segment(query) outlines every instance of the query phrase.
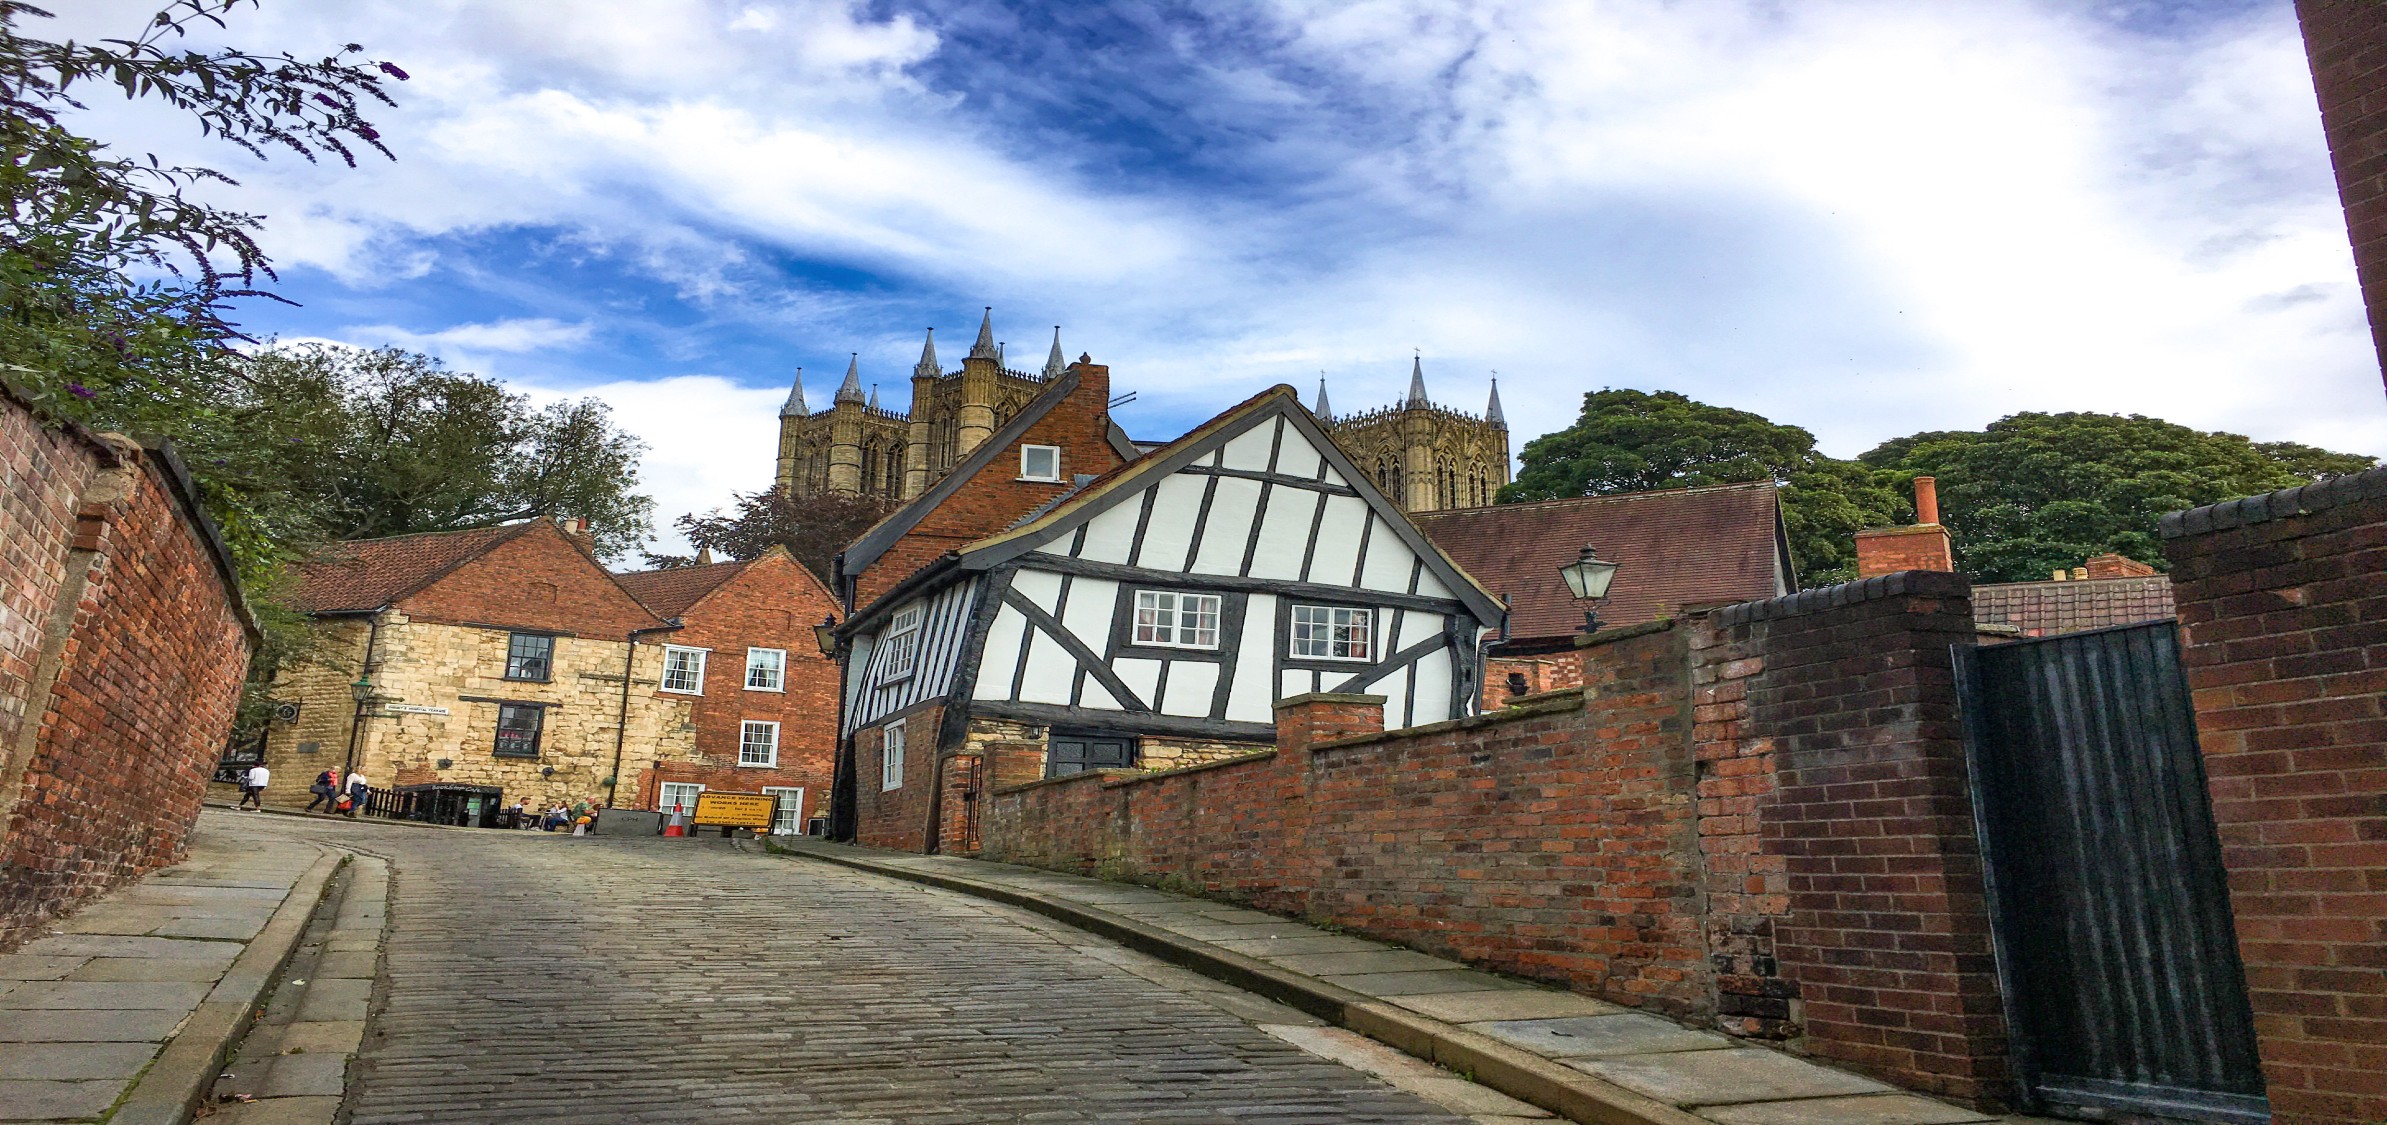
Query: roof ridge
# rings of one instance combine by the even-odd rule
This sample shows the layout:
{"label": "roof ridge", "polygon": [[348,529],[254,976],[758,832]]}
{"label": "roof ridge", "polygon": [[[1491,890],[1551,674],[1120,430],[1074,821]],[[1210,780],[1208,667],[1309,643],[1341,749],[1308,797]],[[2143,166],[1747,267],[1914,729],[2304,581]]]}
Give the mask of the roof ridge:
{"label": "roof ridge", "polygon": [[1777,490],[1782,486],[1770,479],[1726,484],[1650,489],[1591,495],[1441,509],[1412,514],[1413,519],[1437,517],[1461,513],[1620,501],[1736,490]]}

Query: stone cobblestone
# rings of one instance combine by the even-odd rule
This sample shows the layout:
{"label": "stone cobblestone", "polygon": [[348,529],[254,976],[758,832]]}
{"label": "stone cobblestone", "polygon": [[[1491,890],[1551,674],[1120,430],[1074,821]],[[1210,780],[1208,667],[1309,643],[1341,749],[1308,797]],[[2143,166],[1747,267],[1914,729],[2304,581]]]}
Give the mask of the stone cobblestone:
{"label": "stone cobblestone", "polygon": [[[1272,1004],[1237,992],[1213,1001],[1103,942],[1003,907],[868,874],[738,852],[718,841],[408,830],[292,821],[289,830],[389,858],[395,869],[384,975],[362,1045],[351,1104],[354,1125],[480,1120],[806,1122],[875,1125],[1010,1122],[1127,1122],[1450,1123],[1467,1119],[1263,1032]],[[1281,1008],[1285,1024],[1313,1022]]]}

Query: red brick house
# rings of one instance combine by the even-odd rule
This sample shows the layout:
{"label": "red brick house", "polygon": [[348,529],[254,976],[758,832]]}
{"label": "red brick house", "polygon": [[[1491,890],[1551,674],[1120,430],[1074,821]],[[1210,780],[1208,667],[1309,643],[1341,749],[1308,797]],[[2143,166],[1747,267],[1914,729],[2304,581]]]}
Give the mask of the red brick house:
{"label": "red brick house", "polygon": [[838,697],[837,665],[821,653],[812,626],[836,617],[837,603],[825,585],[780,546],[755,559],[622,574],[617,581],[658,616],[676,621],[680,627],[665,640],[661,693],[681,695],[689,702],[695,744],[686,759],[657,761],[621,803],[643,809],[668,809],[676,803],[693,807],[695,795],[707,790],[766,794],[779,800],[778,832],[796,832],[814,815],[825,815],[833,768]]}
{"label": "red brick house", "polygon": [[1574,654],[1587,606],[1573,598],[1559,572],[1588,544],[1619,567],[1607,597],[1596,606],[1602,628],[1638,625],[1682,614],[1685,609],[1777,597],[1797,588],[1776,487],[1770,481],[1745,484],[1662,490],[1419,513],[1410,516],[1425,536],[1510,607],[1505,629],[1486,655],[1482,706],[1496,708],[1512,697],[1581,686],[1582,661]]}

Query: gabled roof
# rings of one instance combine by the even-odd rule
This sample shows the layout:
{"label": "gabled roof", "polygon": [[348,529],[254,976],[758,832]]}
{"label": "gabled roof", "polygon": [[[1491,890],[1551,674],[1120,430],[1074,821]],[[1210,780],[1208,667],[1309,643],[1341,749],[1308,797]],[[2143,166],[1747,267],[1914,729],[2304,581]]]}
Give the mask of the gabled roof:
{"label": "gabled roof", "polygon": [[338,543],[300,565],[300,581],[293,595],[293,607],[312,614],[370,611],[395,602],[530,529],[539,521],[460,531],[423,533]]}
{"label": "gabled roof", "polygon": [[1983,584],[1973,586],[1972,601],[1976,621],[1982,624],[2014,626],[2028,636],[2045,636],[2170,619],[2176,616],[2173,587],[2167,574],[2142,577],[2090,578],[2059,581]]}
{"label": "gabled roof", "polygon": [[877,561],[893,545],[968,482],[1078,387],[1082,382],[1074,366],[1028,403],[1004,426],[967,455],[942,478],[917,497],[871,527],[840,553],[840,572],[846,576],[857,575]]}
{"label": "gabled roof", "polygon": [[1372,510],[1484,622],[1499,622],[1502,613],[1496,597],[1424,535],[1345,455],[1289,386],[1279,383],[1213,418],[1180,438],[1091,481],[1045,514],[1017,527],[968,545],[957,553],[963,569],[985,569],[1055,540],[1146,484],[1179,471],[1254,426],[1271,418],[1282,418],[1303,436]]}
{"label": "gabled roof", "polygon": [[665,618],[678,617],[693,604],[741,572],[747,564],[741,560],[616,574],[616,581],[637,600],[658,616]]}
{"label": "gabled roof", "polygon": [[1747,484],[1653,491],[1421,513],[1412,517],[1424,533],[1487,587],[1510,601],[1508,639],[1565,637],[1580,631],[1585,605],[1574,600],[1559,572],[1590,543],[1603,558],[1620,564],[1608,597],[1597,606],[1603,626],[1636,624],[1679,612],[1684,606],[1772,598],[1795,588],[1776,486],[1768,481]]}

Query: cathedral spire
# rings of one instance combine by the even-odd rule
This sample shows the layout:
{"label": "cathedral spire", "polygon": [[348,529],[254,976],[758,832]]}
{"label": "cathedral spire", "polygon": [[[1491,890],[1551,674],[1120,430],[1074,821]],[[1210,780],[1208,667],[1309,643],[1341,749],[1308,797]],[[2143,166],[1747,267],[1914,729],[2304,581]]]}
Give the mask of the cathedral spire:
{"label": "cathedral spire", "polygon": [[873,382],[869,395],[867,406],[875,411],[880,408],[878,389],[878,385]]}
{"label": "cathedral spire", "polygon": [[1067,365],[1061,347],[1059,326],[1055,326],[1054,339],[1045,365],[1042,371],[1042,376],[1047,382],[1055,379],[1065,372]]}
{"label": "cathedral spire", "polygon": [[851,353],[854,357],[849,359],[849,367],[843,382],[835,394],[834,401],[838,403],[852,402],[861,404],[865,398],[858,375],[858,353]]}
{"label": "cathedral spire", "polygon": [[1496,373],[1492,378],[1489,399],[1484,420],[1489,424],[1504,430],[1507,429],[1498,390]]}
{"label": "cathedral spire", "polygon": [[1328,398],[1325,375],[1322,371],[1314,410],[1314,414],[1322,421],[1331,422],[1333,418]]}
{"label": "cathedral spire", "polygon": [[802,381],[802,367],[795,368],[795,374],[789,395],[780,413],[781,417],[801,417],[810,414],[805,402]]}
{"label": "cathedral spire", "polygon": [[969,358],[975,359],[1000,360],[1000,356],[991,325],[991,306],[985,308],[977,338],[969,352]]}
{"label": "cathedral spire", "polygon": [[927,330],[926,342],[920,359],[915,368],[915,377],[939,377],[942,373],[936,354],[932,327]]}
{"label": "cathedral spire", "polygon": [[1412,381],[1404,405],[1410,407],[1422,407],[1430,405],[1423,378],[1421,357],[1413,357]]}

